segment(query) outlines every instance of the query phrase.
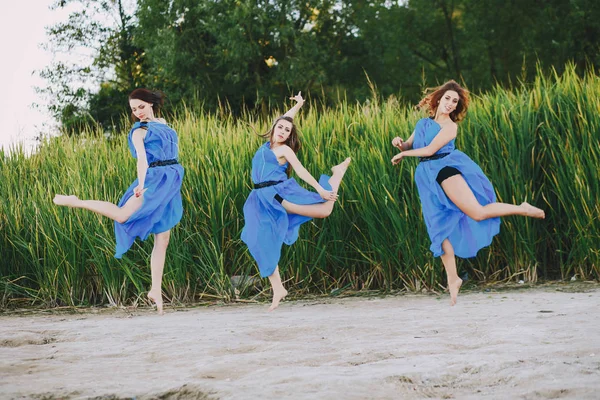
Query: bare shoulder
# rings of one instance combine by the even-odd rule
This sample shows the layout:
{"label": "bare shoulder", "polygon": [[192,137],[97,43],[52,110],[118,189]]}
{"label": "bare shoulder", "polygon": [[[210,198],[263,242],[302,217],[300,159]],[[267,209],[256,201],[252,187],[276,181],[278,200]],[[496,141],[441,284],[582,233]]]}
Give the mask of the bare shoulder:
{"label": "bare shoulder", "polygon": [[158,118],[157,121],[164,124],[167,124],[166,120],[163,118]]}
{"label": "bare shoulder", "polygon": [[454,134],[456,134],[458,126],[457,123],[451,120],[449,120],[442,125],[442,129],[443,129]]}
{"label": "bare shoulder", "polygon": [[137,139],[143,139],[145,136],[147,132],[147,130],[143,128],[138,128],[133,131],[132,137],[134,140]]}
{"label": "bare shoulder", "polygon": [[283,157],[287,156],[291,153],[293,153],[292,149],[287,145],[279,145],[281,146],[277,146],[273,151],[278,157]]}
{"label": "bare shoulder", "polygon": [[450,119],[448,119],[443,125],[444,128],[451,128],[455,130],[457,129],[458,125],[458,124]]}
{"label": "bare shoulder", "polygon": [[298,161],[298,157],[295,151],[290,147],[286,145],[285,147],[286,153],[285,152],[287,159],[288,157],[288,162],[290,159]]}
{"label": "bare shoulder", "polygon": [[293,153],[293,151],[289,146],[284,144],[285,145],[281,145],[280,147],[284,153],[289,153],[289,152]]}
{"label": "bare shoulder", "polygon": [[279,159],[284,159],[288,161],[289,162],[293,163],[297,158],[294,152],[289,146],[285,145],[280,145],[273,151],[278,158]]}

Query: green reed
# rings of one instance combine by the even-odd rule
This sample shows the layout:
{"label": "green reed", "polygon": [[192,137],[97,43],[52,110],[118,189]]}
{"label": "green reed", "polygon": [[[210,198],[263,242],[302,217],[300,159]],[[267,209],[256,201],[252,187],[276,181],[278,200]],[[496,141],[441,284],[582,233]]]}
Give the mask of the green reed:
{"label": "green reed", "polygon": [[[565,279],[577,274],[580,279],[600,279],[600,146],[600,78],[591,72],[581,78],[570,68],[561,76],[540,74],[534,83],[473,96],[470,112],[458,131],[457,147],[476,160],[493,183],[500,201],[519,203],[525,200],[546,210],[544,221],[515,217],[503,218],[500,235],[474,259],[460,261],[459,266],[478,281]],[[342,290],[439,290],[445,279],[441,262],[432,257],[414,181],[415,159],[406,159],[396,168],[389,162],[395,151],[389,143],[394,136],[408,137],[421,114],[394,101],[380,102],[376,96],[367,105],[342,103],[337,108],[319,112],[307,105],[298,118],[304,146],[298,156],[316,178],[349,155],[354,159],[341,187],[339,201],[331,217],[304,225],[296,245],[284,249],[280,267],[284,278],[295,293],[338,293]],[[0,287],[3,306],[17,299],[48,305],[137,304],[149,286],[151,241],[136,244],[121,260],[114,259],[114,235],[111,221],[86,211],[55,207],[51,201],[55,193],[76,194],[80,197],[116,202],[135,176],[135,162],[127,149],[125,132],[108,140],[99,132],[87,131],[78,136],[48,139],[34,155],[28,157],[18,148],[10,156],[0,153]],[[252,156],[263,140],[254,133],[265,133],[271,121],[249,116],[235,120],[224,109],[214,116],[196,112],[199,107],[181,108],[170,122],[180,136],[180,160],[186,169],[183,188],[184,218],[172,234],[163,286],[169,301],[187,303],[203,299],[254,298],[269,287],[251,280],[234,291],[231,276],[257,276],[257,268],[239,237],[243,226],[242,206],[250,190],[250,168]]]}

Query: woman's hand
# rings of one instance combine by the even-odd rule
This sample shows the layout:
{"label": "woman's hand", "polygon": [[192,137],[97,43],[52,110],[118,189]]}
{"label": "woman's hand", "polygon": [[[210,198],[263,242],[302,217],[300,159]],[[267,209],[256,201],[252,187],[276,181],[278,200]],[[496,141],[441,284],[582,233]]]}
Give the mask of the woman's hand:
{"label": "woman's hand", "polygon": [[139,198],[139,197],[143,195],[143,193],[148,189],[144,189],[143,184],[140,185],[139,185],[134,189],[134,193],[135,197]]}
{"label": "woman's hand", "polygon": [[401,152],[394,156],[391,161],[393,165],[396,165],[400,163],[403,157],[403,153]]}
{"label": "woman's hand", "polygon": [[401,150],[401,151],[406,150],[402,147],[404,146],[404,142],[402,138],[398,137],[395,137],[392,141],[392,146],[393,146]]}
{"label": "woman's hand", "polygon": [[304,100],[302,96],[300,90],[297,95],[289,98],[291,99],[289,100],[295,100],[299,105],[303,105],[304,101]]}
{"label": "woman's hand", "polygon": [[332,191],[328,191],[322,188],[321,188],[317,190],[319,194],[324,200],[331,201],[336,201],[338,197],[338,195],[337,193]]}

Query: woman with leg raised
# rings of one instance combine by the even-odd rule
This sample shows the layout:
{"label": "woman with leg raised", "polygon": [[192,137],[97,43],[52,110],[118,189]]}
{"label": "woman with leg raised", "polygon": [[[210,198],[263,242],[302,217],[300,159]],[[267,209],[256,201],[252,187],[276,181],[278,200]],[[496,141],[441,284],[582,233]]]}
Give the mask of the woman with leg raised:
{"label": "woman with leg raised", "polygon": [[420,161],[415,172],[415,179],[421,201],[423,214],[431,242],[430,249],[436,257],[440,256],[447,274],[448,286],[451,297],[451,305],[456,304],[457,296],[463,281],[457,275],[455,256],[466,258],[474,257],[480,249],[491,244],[492,239],[500,230],[500,216],[519,215],[537,218],[545,218],[544,211],[525,202],[517,205],[496,202],[496,197],[492,185],[479,166],[461,151],[455,149],[455,140],[458,129],[457,123],[462,120],[467,111],[469,103],[468,92],[454,81],[449,81],[421,99],[419,106],[429,112],[430,116],[418,121],[414,131],[408,140],[404,141],[399,137],[392,139],[392,145],[402,151],[392,158],[392,164],[399,164],[404,157],[419,157]]}
{"label": "woman with leg raised", "polygon": [[[332,168],[332,177],[322,175],[318,181],[307,171],[297,158],[296,154],[300,148],[300,141],[293,119],[304,102],[300,92],[291,98],[297,102],[286,114],[278,118],[265,136],[269,140],[259,148],[252,160],[252,179],[254,186],[244,206],[245,225],[241,236],[258,265],[261,276],[269,278],[273,291],[273,298],[269,311],[274,310],[288,293],[282,283],[278,266],[283,242],[290,246],[297,240],[300,225],[314,218],[325,218],[331,214],[336,200],[339,186],[351,160],[349,158]],[[294,179],[289,177],[292,169],[303,180],[313,187],[317,193],[302,188]]]}
{"label": "woman with leg raised", "polygon": [[57,205],[90,210],[114,220],[116,240],[116,258],[120,258],[132,245],[136,237],[145,240],[150,234],[154,234],[154,245],[150,261],[151,267],[152,285],[147,297],[156,304],[159,314],[163,314],[163,305],[161,284],[167,248],[170,237],[170,231],[181,219],[183,210],[180,190],[185,169],[178,163],[178,137],[176,132],[167,125],[163,119],[157,118],[159,110],[163,103],[162,93],[139,88],[133,91],[129,96],[129,103],[133,116],[138,120],[130,131],[128,137],[129,148],[133,157],[137,159],[137,178],[126,191],[117,205],[104,201],[80,199],[76,196],[56,195],[53,201]]}

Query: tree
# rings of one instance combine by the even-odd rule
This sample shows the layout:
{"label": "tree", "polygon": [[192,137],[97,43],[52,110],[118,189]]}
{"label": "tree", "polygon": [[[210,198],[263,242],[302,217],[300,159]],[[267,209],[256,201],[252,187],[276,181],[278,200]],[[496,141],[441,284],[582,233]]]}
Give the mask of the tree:
{"label": "tree", "polygon": [[66,127],[77,127],[94,122],[108,128],[118,121],[130,90],[142,86],[165,91],[173,106],[194,100],[213,111],[225,104],[236,114],[246,109],[267,113],[271,104],[278,104],[294,91],[301,90],[323,104],[335,104],[340,94],[350,101],[363,101],[372,95],[366,79],[375,84],[381,96],[397,94],[413,103],[420,97],[423,86],[431,86],[451,78],[464,82],[473,90],[487,90],[498,83],[505,85],[516,79],[532,79],[538,63],[543,69],[554,67],[560,71],[569,60],[574,61],[581,72],[588,64],[600,68],[600,3],[592,0],[330,0],[58,0],[53,7],[81,6],[66,22],[49,29],[51,44],[70,52],[76,47],[89,49],[93,62],[70,65],[58,63],[41,72],[50,85],[42,91],[52,98],[51,108]]}
{"label": "tree", "polygon": [[[123,100],[128,92],[141,83],[140,65],[143,61],[143,51],[133,45],[133,34],[132,12],[127,10],[133,7],[125,0],[57,0],[51,8],[56,9],[70,7],[74,9],[70,14],[68,20],[47,28],[48,39],[47,48],[57,54],[71,54],[70,58],[57,61],[40,72],[40,76],[48,82],[47,86],[37,90],[48,98],[50,111],[61,123],[67,133],[71,134],[79,131],[89,124],[100,123],[106,128],[118,120],[123,111]],[[76,52],[82,52],[88,55],[83,59],[73,60],[72,55]]]}

